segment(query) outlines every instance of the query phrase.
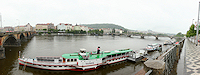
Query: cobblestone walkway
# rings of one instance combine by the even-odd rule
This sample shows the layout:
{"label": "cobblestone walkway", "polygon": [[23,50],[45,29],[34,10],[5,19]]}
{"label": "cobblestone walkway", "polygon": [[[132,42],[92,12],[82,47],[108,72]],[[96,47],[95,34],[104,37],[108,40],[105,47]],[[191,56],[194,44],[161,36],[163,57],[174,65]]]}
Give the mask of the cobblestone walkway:
{"label": "cobblestone walkway", "polygon": [[200,47],[194,46],[196,45],[192,43],[188,40],[186,40],[185,43],[186,51],[185,49],[186,53],[185,59],[186,63],[185,61],[185,67],[187,75],[200,75]]}

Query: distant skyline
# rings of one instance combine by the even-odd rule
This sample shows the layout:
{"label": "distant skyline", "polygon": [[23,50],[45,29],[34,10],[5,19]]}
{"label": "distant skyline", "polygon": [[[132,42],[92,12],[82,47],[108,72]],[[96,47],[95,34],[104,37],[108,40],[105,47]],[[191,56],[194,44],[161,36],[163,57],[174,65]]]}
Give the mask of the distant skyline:
{"label": "distant skyline", "polygon": [[176,34],[179,32],[181,32],[185,34],[193,22],[197,21],[198,13],[199,1],[197,0],[165,0],[167,1],[159,0],[4,0],[0,2],[0,13],[2,17],[3,25],[3,27],[8,26],[12,26],[12,27],[20,25],[24,25],[28,23],[35,27],[36,23],[54,23],[54,25],[56,25],[60,23],[70,23],[74,25],[77,23],[78,24],[85,24],[106,23],[110,23],[119,25],[124,27],[128,29],[145,31],[150,30],[156,31],[157,32],[172,33]]}

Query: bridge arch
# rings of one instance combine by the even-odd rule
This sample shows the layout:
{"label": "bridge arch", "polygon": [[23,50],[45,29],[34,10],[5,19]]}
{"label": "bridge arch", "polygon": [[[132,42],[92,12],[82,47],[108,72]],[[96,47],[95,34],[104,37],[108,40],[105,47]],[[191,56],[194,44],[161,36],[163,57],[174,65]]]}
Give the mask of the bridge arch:
{"label": "bridge arch", "polygon": [[26,34],[27,35],[28,34],[24,33],[20,33],[20,37],[19,38],[21,42],[26,42],[27,40]]}
{"label": "bridge arch", "polygon": [[5,46],[20,46],[20,42],[16,39],[18,38],[13,35],[9,35],[7,36],[2,37],[4,38],[2,43],[4,47]]}

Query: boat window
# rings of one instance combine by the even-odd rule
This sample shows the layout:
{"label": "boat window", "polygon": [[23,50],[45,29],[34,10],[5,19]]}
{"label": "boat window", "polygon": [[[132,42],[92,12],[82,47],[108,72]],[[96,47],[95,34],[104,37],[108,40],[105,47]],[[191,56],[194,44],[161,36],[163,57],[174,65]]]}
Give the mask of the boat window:
{"label": "boat window", "polygon": [[117,56],[120,56],[120,54],[117,54]]}
{"label": "boat window", "polygon": [[61,67],[63,66],[58,66]]}
{"label": "boat window", "polygon": [[51,67],[50,65],[49,67]]}
{"label": "boat window", "polygon": [[109,57],[111,57],[111,55],[106,56]]}
{"label": "boat window", "polygon": [[62,62],[61,58],[59,61],[60,62]]}
{"label": "boat window", "polygon": [[73,62],[73,59],[71,59],[71,62]]}
{"label": "boat window", "polygon": [[39,66],[41,66],[40,64]]}
{"label": "boat window", "polygon": [[67,67],[66,65],[65,67]]}
{"label": "boat window", "polygon": [[70,62],[70,59],[67,59],[67,62]]}
{"label": "boat window", "polygon": [[74,61],[77,61],[77,59],[74,59]]}
{"label": "boat window", "polygon": [[53,66],[56,67],[58,66]]}

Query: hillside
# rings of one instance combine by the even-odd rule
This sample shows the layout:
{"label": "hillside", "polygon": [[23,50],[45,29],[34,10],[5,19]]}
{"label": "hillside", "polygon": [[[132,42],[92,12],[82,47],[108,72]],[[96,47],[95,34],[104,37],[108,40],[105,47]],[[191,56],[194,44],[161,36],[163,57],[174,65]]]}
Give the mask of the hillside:
{"label": "hillside", "polygon": [[92,28],[98,28],[96,29],[105,28],[109,28],[114,29],[112,28],[125,30],[126,28],[123,27],[118,25],[105,23],[103,24],[82,24],[80,25],[86,26]]}

